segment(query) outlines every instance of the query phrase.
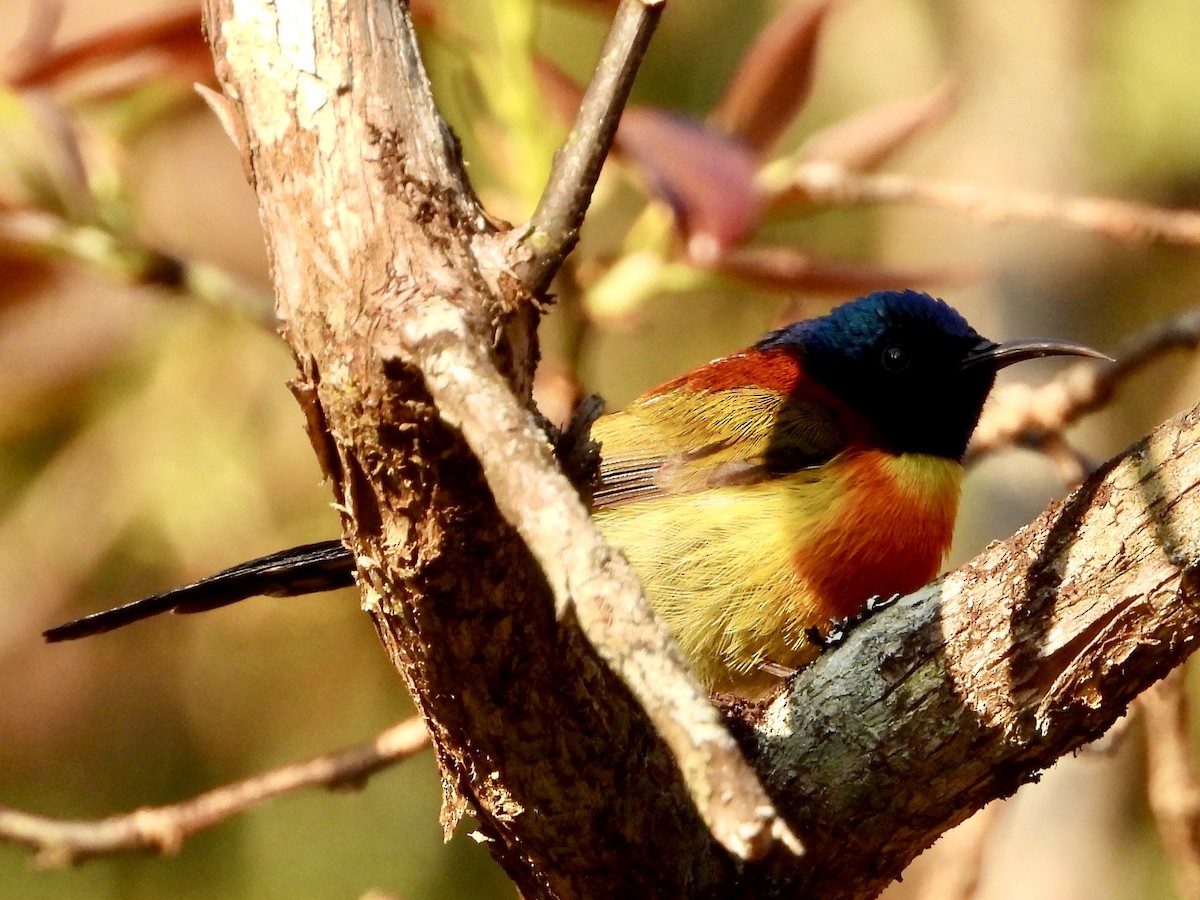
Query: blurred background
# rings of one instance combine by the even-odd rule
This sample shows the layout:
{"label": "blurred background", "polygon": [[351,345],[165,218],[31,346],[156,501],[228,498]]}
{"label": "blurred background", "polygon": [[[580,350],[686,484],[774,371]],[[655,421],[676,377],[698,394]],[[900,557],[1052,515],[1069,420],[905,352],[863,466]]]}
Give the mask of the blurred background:
{"label": "blurred background", "polygon": [[[335,536],[339,524],[286,385],[293,363],[273,328],[269,281],[253,198],[234,150],[190,85],[215,83],[194,4],[0,0],[5,85],[0,90],[0,804],[40,814],[87,819],[174,801],[275,766],[365,740],[412,710],[353,593],[291,601],[257,600],[198,617],[169,617],[75,644],[44,646],[42,628],[292,544]],[[949,0],[853,0],[819,5],[741,0],[676,0],[664,16],[578,250],[554,288],[560,304],[546,319],[538,398],[551,418],[563,418],[579,391],[599,391],[614,408],[672,375],[875,287],[919,287],[949,299],[989,338],[1062,337],[1111,351],[1125,338],[1194,305],[1200,273],[1195,234],[1138,238],[1130,228],[1077,228],[1056,204],[1034,218],[1027,192],[1116,198],[1181,210],[1200,208],[1200,6],[1192,0]],[[427,751],[348,793],[307,792],[276,800],[188,841],[176,857],[109,858],[64,871],[38,871],[24,850],[0,843],[0,897],[282,897],[513,897],[513,890],[465,825],[447,847],[440,842],[437,771]],[[462,140],[475,187],[492,214],[516,222],[529,215],[602,40],[612,3],[520,0],[430,0],[414,4],[437,98]],[[1104,749],[1076,756],[924,855],[890,897],[937,897],[938,857],[964,841],[983,850],[976,897],[1145,898],[1174,896],[1169,866],[1146,805],[1144,731],[1134,726]],[[989,456],[970,472],[952,565],[1018,528],[1064,490],[1060,471],[1042,455],[1015,448]],[[1197,365],[1179,353],[1124,386],[1113,404],[1071,431],[1072,446],[1100,461],[1197,400]],[[764,35],[788,46],[772,65],[760,41],[758,82],[738,60]],[[892,185],[922,202],[846,203]],[[1007,378],[1047,380],[1055,363],[1025,365]]]}

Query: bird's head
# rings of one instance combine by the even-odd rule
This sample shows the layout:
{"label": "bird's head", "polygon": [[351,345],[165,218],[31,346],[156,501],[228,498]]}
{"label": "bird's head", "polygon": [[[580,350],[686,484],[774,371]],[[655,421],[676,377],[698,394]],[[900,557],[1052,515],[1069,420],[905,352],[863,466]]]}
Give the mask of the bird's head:
{"label": "bird's head", "polygon": [[800,355],[806,372],[876,426],[882,439],[895,452],[923,453],[961,460],[998,370],[1019,361],[1053,355],[1108,357],[1081,345],[1052,341],[1016,341],[998,344],[979,335],[958,312],[943,301],[915,291],[878,291],[838,307],[826,316],[793,324],[767,336],[757,345],[761,349],[785,349]]}

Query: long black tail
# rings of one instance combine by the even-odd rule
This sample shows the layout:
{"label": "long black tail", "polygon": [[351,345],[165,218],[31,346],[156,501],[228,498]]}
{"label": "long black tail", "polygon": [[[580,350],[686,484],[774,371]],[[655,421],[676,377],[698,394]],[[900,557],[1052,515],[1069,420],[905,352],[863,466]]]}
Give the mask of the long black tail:
{"label": "long black tail", "polygon": [[43,634],[48,642],[71,640],[109,631],[164,612],[193,613],[221,607],[255,596],[287,597],[332,590],[353,584],[353,557],[340,541],[326,541],[291,548],[239,564],[196,582],[110,609],[98,612],[47,630]]}

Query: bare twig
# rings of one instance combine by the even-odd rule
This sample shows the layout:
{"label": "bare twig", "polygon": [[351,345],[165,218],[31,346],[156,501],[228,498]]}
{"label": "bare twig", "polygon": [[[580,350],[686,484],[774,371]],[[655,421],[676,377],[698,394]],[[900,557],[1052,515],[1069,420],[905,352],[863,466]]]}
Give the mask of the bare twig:
{"label": "bare twig", "polygon": [[720,274],[772,290],[803,295],[822,292],[836,294],[863,293],[900,284],[953,284],[978,280],[981,272],[968,265],[920,270],[828,259],[809,255],[792,247],[756,244],[736,247],[722,255],[713,268]]}
{"label": "bare twig", "polygon": [[1094,463],[1068,441],[1064,435],[1056,432],[1045,436],[1038,448],[1051,462],[1065,490],[1072,490],[1078,486],[1095,467]]}
{"label": "bare twig", "polygon": [[66,867],[86,859],[123,853],[151,851],[167,854],[176,854],[187,838],[275,797],[309,787],[336,789],[356,788],[373,774],[413,755],[428,745],[428,736],[422,719],[415,717],[390,727],[368,743],[282,767],[207,792],[180,803],[135,811],[95,821],[56,819],[0,808],[0,838],[34,849],[38,865],[48,868]]}
{"label": "bare twig", "polygon": [[898,174],[874,174],[853,172],[837,164],[819,161],[803,162],[797,165],[787,161],[766,168],[761,181],[762,189],[778,203],[813,202],[830,205],[887,204],[908,203],[958,211],[993,224],[1019,220],[1040,221],[1071,227],[1130,243],[1159,240],[1188,245],[1200,245],[1200,212],[1161,209],[1137,203],[1101,198],[1071,198],[1040,192],[988,187],[967,183],[926,180]]}
{"label": "bare twig", "polygon": [[1120,385],[1143,368],[1169,352],[1180,349],[1194,351],[1200,344],[1200,309],[1192,309],[1179,316],[1157,324],[1137,334],[1116,351],[1116,361],[1113,365],[1077,364],[1067,369],[1057,378],[1042,386],[1006,385],[996,390],[973,437],[966,461],[972,463],[995,450],[1015,444],[1046,450],[1046,442],[1085,415],[1106,405]]}
{"label": "bare twig", "polygon": [[595,72],[584,95],[577,117],[564,145],[556,152],[549,182],[528,224],[511,232],[520,242],[513,249],[513,269],[532,293],[541,293],[579,238],[579,231],[595,184],[609,150],[639,66],[665,4],[665,0],[621,0]]}
{"label": "bare twig", "polygon": [[1200,784],[1192,765],[1193,752],[1189,735],[1189,721],[1184,668],[1179,668],[1140,698],[1147,734],[1148,799],[1164,847],[1171,861],[1179,896],[1193,900],[1200,897]]}

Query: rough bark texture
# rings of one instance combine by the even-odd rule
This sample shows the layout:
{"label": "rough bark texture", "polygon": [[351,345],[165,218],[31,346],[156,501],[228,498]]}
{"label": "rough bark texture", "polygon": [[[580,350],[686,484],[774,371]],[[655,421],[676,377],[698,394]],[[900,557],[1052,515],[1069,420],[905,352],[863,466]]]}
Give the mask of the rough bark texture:
{"label": "rough bark texture", "polygon": [[1064,754],[1101,735],[1124,713],[1129,702],[1194,651],[1200,629],[1200,417],[1200,407],[1165,424],[1103,467],[1077,491],[1009,539],[863,626],[845,645],[799,676],[791,691],[768,710],[756,735],[762,767],[780,808],[793,815],[808,852],[804,859],[764,870],[764,880],[824,897],[869,897],[899,875],[906,864],[941,833],[993,798],[1006,796]]}
{"label": "rough bark texture", "polygon": [[[499,242],[463,177],[453,138],[433,110],[403,7],[390,2],[334,4],[328,7],[211,0],[205,20],[229,106],[220,115],[240,148],[259,200],[283,326],[301,373],[293,387],[307,417],[311,439],[334,488],[348,542],[356,552],[365,603],[388,650],[429,722],[444,779],[444,825],[449,832],[465,810],[473,809],[496,857],[528,895],[617,896],[624,885],[637,884],[646,896],[709,892],[731,869],[685,792],[678,769],[641,709],[569,622],[559,624],[546,578],[514,528],[498,512],[480,466],[459,432],[437,415],[406,329],[418,322],[438,340],[471,340],[525,397],[536,356],[536,306],[505,273]],[[441,326],[428,318],[452,310]]]}
{"label": "rough bark texture", "polygon": [[[283,325],[301,372],[294,386],[343,515],[346,539],[357,554],[365,606],[429,724],[445,782],[445,827],[473,808],[498,860],[527,895],[594,896],[870,895],[942,831],[991,798],[1009,793],[1061,754],[1105,730],[1133,696],[1189,653],[1197,629],[1195,563],[1200,557],[1198,414],[1170,423],[1010,541],[868,623],[800,677],[747,738],[778,801],[798,828],[809,852],[738,868],[709,833],[688,797],[678,767],[629,691],[597,659],[570,618],[556,619],[554,596],[566,572],[527,549],[519,517],[502,517],[468,435],[440,402],[463,365],[494,368],[524,398],[536,356],[536,305],[507,273],[502,239],[478,207],[459,167],[454,141],[434,113],[401,5],[382,0],[313,6],[263,0],[208,0],[206,18],[227,100],[211,99],[241,151],[259,198]],[[504,436],[514,449],[529,443],[520,423]],[[460,341],[470,347],[462,357],[443,352]]]}

